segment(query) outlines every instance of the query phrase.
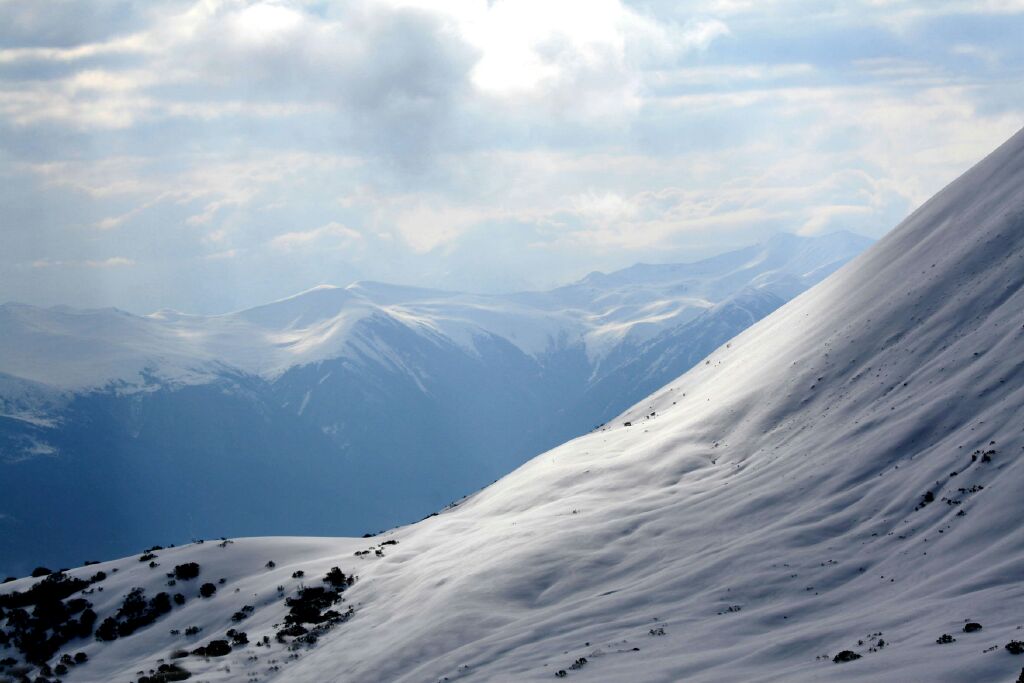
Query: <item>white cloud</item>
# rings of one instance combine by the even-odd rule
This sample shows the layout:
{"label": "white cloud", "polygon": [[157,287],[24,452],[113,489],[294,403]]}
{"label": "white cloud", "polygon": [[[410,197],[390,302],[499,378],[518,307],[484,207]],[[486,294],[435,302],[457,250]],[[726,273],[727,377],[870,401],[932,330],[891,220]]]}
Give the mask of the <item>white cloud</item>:
{"label": "white cloud", "polygon": [[428,253],[459,238],[464,233],[488,219],[497,218],[502,212],[490,212],[474,207],[444,206],[434,206],[424,203],[420,203],[400,211],[395,220],[396,228],[406,244],[418,253]]}
{"label": "white cloud", "polygon": [[[515,286],[569,276],[569,263],[586,270],[736,246],[778,229],[816,231],[845,227],[878,235],[1020,126],[1022,0],[855,0],[844,4],[803,0],[547,0],[353,0],[341,4],[306,0],[187,0],[141,4],[123,21],[119,10],[81,31],[71,4],[58,18],[41,3],[19,1],[29,26],[57,25],[58,30],[9,39],[0,54],[0,215],[12,217],[0,262],[28,275],[0,292],[0,298],[32,299],[42,290],[75,296],[86,272],[98,282],[115,277],[146,286],[116,288],[116,295],[132,301],[189,288],[200,302],[226,291],[286,290],[312,276],[341,283],[354,276],[444,286],[463,273],[477,273],[491,285],[514,272]],[[80,256],[122,253],[127,243],[140,254],[161,254],[162,272],[108,259]],[[182,307],[179,301],[148,301],[136,308]],[[183,271],[195,277],[157,282]],[[971,13],[971,23],[943,18]]]}
{"label": "white cloud", "polygon": [[358,231],[337,222],[331,222],[319,227],[304,231],[294,231],[280,234],[269,241],[272,248],[283,251],[290,251],[307,248],[328,249],[345,249],[350,248],[363,240],[362,234]]}
{"label": "white cloud", "polygon": [[31,263],[32,268],[38,269],[68,267],[75,267],[98,268],[102,269],[123,267],[135,265],[135,261],[131,259],[123,257],[108,257],[110,258],[95,260],[91,259],[85,260],[66,260],[45,258],[36,260]]}

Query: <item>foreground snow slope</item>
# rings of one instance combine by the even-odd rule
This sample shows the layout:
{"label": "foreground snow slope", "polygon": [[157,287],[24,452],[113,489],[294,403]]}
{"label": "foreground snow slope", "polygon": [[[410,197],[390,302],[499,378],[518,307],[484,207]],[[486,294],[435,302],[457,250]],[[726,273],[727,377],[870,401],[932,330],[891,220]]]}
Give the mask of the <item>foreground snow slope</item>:
{"label": "foreground snow slope", "polygon": [[[215,598],[191,600],[153,626],[111,645],[79,640],[91,662],[73,670],[66,680],[131,680],[173,649],[203,643],[233,625],[228,616],[247,602],[257,609],[244,625],[251,641],[272,631],[285,612],[275,586],[293,590],[295,569],[317,578],[334,564],[361,577],[344,596],[356,612],[309,649],[241,648],[222,658],[177,660],[203,680],[356,681],[550,681],[559,669],[580,681],[967,681],[1014,681],[1024,662],[1002,646],[1024,638],[1024,459],[1024,131],[917,211],[865,255],[720,348],[707,361],[632,408],[614,424],[543,454],[490,487],[435,517],[372,539],[241,539],[223,548],[210,543],[159,552],[160,570],[130,558],[100,566],[122,567],[95,601],[101,620],[132,585],[161,591],[165,569],[191,558],[203,565],[203,577],[226,577]],[[169,636],[167,629],[203,625],[197,637]],[[863,658],[835,665],[830,659],[844,649]],[[962,633],[966,619],[982,623],[981,632]],[[373,544],[383,555],[353,556]],[[946,632],[957,640],[940,646],[935,640]]]}

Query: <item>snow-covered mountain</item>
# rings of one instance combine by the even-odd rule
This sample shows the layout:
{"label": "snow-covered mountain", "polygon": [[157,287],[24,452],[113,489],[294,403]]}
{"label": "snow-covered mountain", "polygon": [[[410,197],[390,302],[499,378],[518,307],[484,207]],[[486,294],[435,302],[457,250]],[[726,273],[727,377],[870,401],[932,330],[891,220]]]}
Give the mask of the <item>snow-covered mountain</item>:
{"label": "snow-covered mountain", "polygon": [[860,252],[868,240],[846,232],[814,238],[780,235],[763,244],[692,264],[635,267],[548,292],[489,297],[369,283],[317,288],[284,300],[229,315],[195,316],[166,311],[142,317],[115,310],[43,309],[13,304],[0,306],[0,469],[5,491],[0,500],[0,572],[24,573],[37,563],[74,564],[88,557],[116,557],[159,538],[164,544],[220,534],[358,534],[416,520],[501,476],[539,452],[592,429],[697,362],[711,350]]}
{"label": "snow-covered mountain", "polygon": [[[179,680],[187,673],[207,681],[543,681],[558,677],[595,681],[1013,681],[1024,666],[1024,495],[1024,130],[926,204],[860,258],[714,351],[706,360],[629,409],[611,424],[538,456],[500,481],[426,520],[369,539],[247,538],[175,548],[78,569],[27,594],[37,579],[22,579],[5,586],[6,631],[23,633],[33,621],[10,606],[51,598],[36,619],[68,619],[53,597],[80,593],[67,577],[95,580],[83,593],[107,636],[126,631],[114,641],[72,638],[55,652],[87,656],[60,676],[68,681]],[[162,591],[182,593],[181,604],[155,597]],[[188,562],[198,563],[199,578],[189,580]],[[149,599],[125,598],[135,586]]]}

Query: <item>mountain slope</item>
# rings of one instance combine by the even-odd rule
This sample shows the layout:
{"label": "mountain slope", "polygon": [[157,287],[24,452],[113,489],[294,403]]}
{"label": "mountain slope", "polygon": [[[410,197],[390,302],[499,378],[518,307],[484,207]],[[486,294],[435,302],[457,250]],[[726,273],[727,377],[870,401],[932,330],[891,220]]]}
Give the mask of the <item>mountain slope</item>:
{"label": "mountain slope", "polygon": [[[199,536],[292,533],[316,535],[359,534],[413,521],[500,477],[536,454],[592,429],[688,368],[707,353],[863,249],[868,240],[847,232],[810,238],[780,235],[762,244],[693,264],[636,267],[547,292],[484,296],[363,282],[346,287],[321,287],[263,306],[220,316],[197,316],[165,311],[142,317],[111,309],[83,311],[0,305],[0,477],[11,491],[0,499],[0,572],[25,573],[38,564],[72,565],[87,557],[116,557],[153,541],[180,542]],[[244,486],[230,484],[238,471],[245,471]],[[165,484],[156,491],[147,483],[159,476]]]}
{"label": "mountain slope", "polygon": [[[353,680],[432,680],[466,671],[469,680],[542,680],[582,656],[589,660],[578,676],[592,680],[1012,680],[1023,665],[1001,646],[1022,636],[1019,606],[1024,595],[1024,434],[1024,132],[1019,134],[932,200],[853,264],[743,333],[693,370],[626,413],[616,425],[548,452],[443,516],[394,533],[398,550],[369,568],[352,596],[362,611],[330,641],[301,659],[289,673],[299,681],[332,675]],[[841,665],[814,657],[849,649],[864,658]],[[984,624],[978,634],[961,633],[967,619]],[[880,631],[887,645],[875,653],[868,649]],[[646,635],[655,626],[665,628],[665,637]],[[935,644],[947,632],[958,642]]]}
{"label": "mountain slope", "polygon": [[[550,680],[562,669],[572,679],[610,681],[832,680],[913,681],[1013,680],[1024,661],[1003,645],[1023,639],[1020,605],[1024,595],[1024,433],[1024,131],[919,209],[868,253],[717,350],[705,362],[635,406],[610,425],[537,457],[505,478],[437,516],[373,539],[241,539],[222,548],[210,543],[158,552],[159,570],[130,558],[97,567],[122,569],[92,598],[101,617],[112,612],[130,585],[162,591],[164,570],[187,559],[201,563],[205,577],[225,576],[225,586],[207,600],[191,597],[154,626],[110,644],[76,641],[91,660],[67,674],[67,680],[129,680],[177,648],[208,642],[233,625],[229,615],[247,602],[254,610],[242,623],[251,641],[270,635],[268,646],[239,646],[224,657],[187,656],[176,661],[205,680],[488,681]],[[314,586],[332,564],[360,577],[343,595],[353,614],[321,633],[315,647],[272,637],[301,581]],[[166,635],[190,624],[203,626],[196,637]],[[845,649],[862,656],[852,662],[832,662]],[[3,590],[26,589],[33,580],[20,580]],[[967,621],[981,623],[981,631],[964,632]],[[287,578],[301,568],[309,579]]]}

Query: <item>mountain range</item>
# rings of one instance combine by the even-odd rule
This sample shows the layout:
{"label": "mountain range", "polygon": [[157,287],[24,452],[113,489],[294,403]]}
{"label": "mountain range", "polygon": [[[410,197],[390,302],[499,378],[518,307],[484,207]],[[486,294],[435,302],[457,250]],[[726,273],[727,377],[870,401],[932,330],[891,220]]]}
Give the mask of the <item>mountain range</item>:
{"label": "mountain range", "polygon": [[425,520],[368,538],[239,538],[149,550],[143,555],[9,583],[0,592],[8,633],[68,634],[29,649],[37,663],[23,666],[23,652],[6,664],[30,675],[68,655],[61,674],[68,681],[140,680],[353,681],[761,681],[1013,681],[1024,664],[1024,496],[1024,130],[921,207],[853,262],[712,351],[705,359],[599,428],[537,456],[504,478]]}
{"label": "mountain range", "polygon": [[209,536],[259,534],[356,535],[414,521],[507,473],[536,454],[593,429],[698,362],[713,349],[840,267],[871,243],[867,238],[843,232],[814,237],[778,234],[765,243],[689,264],[639,265],[610,274],[594,273],[574,284],[549,291],[490,296],[437,291],[366,282],[343,287],[322,286],[273,303],[225,315],[199,316],[164,310],[144,317],[115,309],[85,310],[6,304],[0,308],[0,470],[6,488],[0,504],[0,572],[23,574],[40,562],[60,566],[124,554],[158,539],[164,544]]}

